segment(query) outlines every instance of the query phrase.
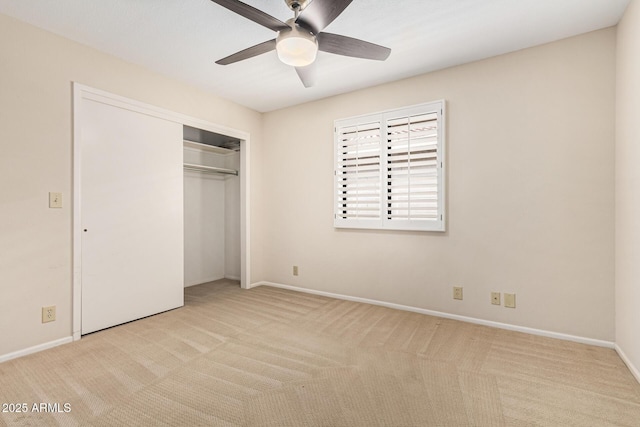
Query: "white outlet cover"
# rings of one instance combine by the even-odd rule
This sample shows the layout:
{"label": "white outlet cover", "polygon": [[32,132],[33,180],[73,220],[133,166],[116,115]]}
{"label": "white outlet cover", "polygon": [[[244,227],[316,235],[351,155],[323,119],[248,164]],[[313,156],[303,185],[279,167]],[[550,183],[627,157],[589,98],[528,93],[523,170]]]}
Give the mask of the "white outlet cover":
{"label": "white outlet cover", "polygon": [[491,303],[494,305],[500,305],[501,303],[501,294],[498,292],[492,292],[491,295]]}
{"label": "white outlet cover", "polygon": [[504,296],[504,306],[508,308],[515,308],[516,306],[516,296],[515,294],[511,294],[505,293]]}
{"label": "white outlet cover", "polygon": [[49,306],[47,307],[42,307],[42,323],[46,323],[55,321],[56,319],[56,306]]}

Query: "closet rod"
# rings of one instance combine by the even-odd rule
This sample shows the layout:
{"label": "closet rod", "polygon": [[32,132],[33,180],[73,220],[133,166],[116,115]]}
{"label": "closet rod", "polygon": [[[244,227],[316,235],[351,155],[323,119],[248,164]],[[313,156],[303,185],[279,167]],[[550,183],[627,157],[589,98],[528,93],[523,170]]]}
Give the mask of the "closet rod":
{"label": "closet rod", "polygon": [[238,171],[236,170],[216,167],[185,163],[183,164],[184,169],[197,171],[207,173],[226,174],[238,176]]}

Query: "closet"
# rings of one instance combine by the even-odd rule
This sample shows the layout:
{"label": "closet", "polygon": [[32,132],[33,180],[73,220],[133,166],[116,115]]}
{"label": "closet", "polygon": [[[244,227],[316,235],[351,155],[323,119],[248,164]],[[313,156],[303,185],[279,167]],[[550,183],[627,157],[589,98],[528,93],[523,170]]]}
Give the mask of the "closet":
{"label": "closet", "polygon": [[74,83],[73,276],[73,335],[75,340],[86,334],[179,307],[184,304],[184,287],[224,278],[236,279],[246,288],[250,282],[247,256],[250,239],[248,231],[248,168],[249,134]]}
{"label": "closet", "polygon": [[184,176],[184,283],[185,287],[222,279],[240,280],[240,182],[238,170],[240,165],[240,139],[188,126],[184,126],[183,158]]}

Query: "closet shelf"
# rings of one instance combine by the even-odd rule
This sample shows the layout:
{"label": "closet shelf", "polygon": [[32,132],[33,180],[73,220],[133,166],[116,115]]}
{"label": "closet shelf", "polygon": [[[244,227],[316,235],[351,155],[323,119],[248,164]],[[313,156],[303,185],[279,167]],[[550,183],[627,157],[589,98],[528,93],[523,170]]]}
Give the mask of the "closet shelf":
{"label": "closet shelf", "polygon": [[214,153],[226,155],[230,155],[236,153],[236,151],[222,147],[206,144],[194,141],[186,140],[186,138],[183,142],[183,146],[186,147],[206,151]]}
{"label": "closet shelf", "polygon": [[229,175],[233,175],[237,176],[238,172],[237,170],[201,165],[196,164],[184,163],[183,165],[184,169],[197,171],[207,173],[224,174]]}

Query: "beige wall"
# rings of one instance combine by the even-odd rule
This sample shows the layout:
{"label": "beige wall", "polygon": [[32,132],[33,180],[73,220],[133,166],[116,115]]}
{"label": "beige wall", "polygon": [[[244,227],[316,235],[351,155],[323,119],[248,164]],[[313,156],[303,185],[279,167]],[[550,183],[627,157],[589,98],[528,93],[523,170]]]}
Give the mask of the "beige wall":
{"label": "beige wall", "polygon": [[[614,153],[615,29],[606,29],[566,40],[295,107],[265,114],[263,168],[265,199],[264,272],[268,281],[311,289],[367,298],[595,339],[614,341]],[[448,204],[448,231],[443,233],[337,230],[332,227],[333,148],[332,124],[336,119],[440,99],[447,100]],[[490,305],[490,291],[516,292],[516,310]],[[464,286],[464,301],[452,300],[452,285]],[[299,265],[300,276],[292,277],[292,265]]]}
{"label": "beige wall", "polygon": [[616,303],[616,342],[635,370],[636,376],[640,381],[640,165],[640,3],[632,0],[618,28],[617,60],[616,151]]}
{"label": "beige wall", "polygon": [[[0,352],[0,356],[71,335],[71,242],[72,136],[71,81],[75,81],[107,91],[251,133],[252,203],[252,282],[264,280],[605,340],[614,340],[614,154],[615,30],[609,29],[531,49],[263,115],[81,45],[0,15],[0,183]],[[448,106],[448,232],[434,233],[335,230],[332,225],[332,120],[444,98]],[[518,307],[514,310],[489,305],[489,291],[516,292]],[[54,304],[58,307],[58,321],[44,325],[40,323],[40,307]],[[48,191],[63,191],[66,206],[61,210],[47,209]],[[451,285],[464,285],[464,301],[452,301]],[[291,276],[291,265],[300,265],[300,277]]]}
{"label": "beige wall", "polygon": [[[0,349],[0,356],[71,335],[72,245],[72,85],[73,81],[195,117],[248,132],[252,135],[252,172],[259,177],[261,142],[261,115],[253,111],[71,41],[0,15],[0,195]],[[57,322],[42,325],[40,319],[41,306],[57,305]],[[63,191],[64,209],[47,209],[49,191]],[[253,219],[258,217],[260,188],[258,179],[252,190]],[[251,257],[253,280],[261,280],[260,259]],[[260,248],[259,227],[253,226],[253,247]]]}

